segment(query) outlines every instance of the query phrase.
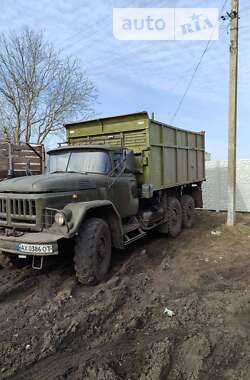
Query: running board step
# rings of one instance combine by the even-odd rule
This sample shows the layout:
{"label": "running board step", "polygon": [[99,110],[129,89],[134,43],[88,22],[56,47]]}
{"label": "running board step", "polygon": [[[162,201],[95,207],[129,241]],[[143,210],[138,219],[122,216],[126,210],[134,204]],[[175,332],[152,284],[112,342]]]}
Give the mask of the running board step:
{"label": "running board step", "polygon": [[137,225],[135,229],[127,230],[124,235],[124,244],[125,246],[132,243],[133,242],[138,240],[146,235],[146,232],[145,232],[139,227]]}

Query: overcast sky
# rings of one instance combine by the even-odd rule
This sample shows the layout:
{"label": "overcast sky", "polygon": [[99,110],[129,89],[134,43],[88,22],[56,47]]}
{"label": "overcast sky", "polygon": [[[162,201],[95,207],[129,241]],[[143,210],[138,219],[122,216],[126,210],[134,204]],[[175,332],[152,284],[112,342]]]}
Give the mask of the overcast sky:
{"label": "overcast sky", "polygon": [[[0,31],[7,32],[11,29],[18,29],[26,25],[33,29],[44,31],[46,37],[65,53],[77,56],[82,61],[82,66],[97,87],[100,99],[95,109],[100,116],[106,116],[146,110],[150,113],[154,111],[156,120],[170,122],[194,69],[206,45],[206,41],[118,41],[112,34],[112,15],[113,7],[155,7],[157,1],[149,0],[94,0],[41,0],[37,1],[23,0],[1,0]],[[195,77],[194,81],[174,122],[176,126],[197,131],[205,130],[207,135],[207,151],[211,152],[214,159],[227,159],[228,81],[228,55],[229,43],[228,22],[221,23],[219,41],[212,42]],[[238,152],[238,158],[250,158],[250,130],[249,126],[250,112],[250,28],[248,19],[250,15],[250,4],[245,0],[241,0],[239,76]],[[224,0],[198,1],[168,1],[158,0],[157,7],[217,7],[221,9]],[[230,10],[229,0],[224,11]]]}

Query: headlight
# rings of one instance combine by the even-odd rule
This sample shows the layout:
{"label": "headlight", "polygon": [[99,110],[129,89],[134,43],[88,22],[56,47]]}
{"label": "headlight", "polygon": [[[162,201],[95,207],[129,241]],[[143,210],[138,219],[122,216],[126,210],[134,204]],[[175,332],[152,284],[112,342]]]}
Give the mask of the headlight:
{"label": "headlight", "polygon": [[57,212],[55,215],[55,223],[60,226],[64,225],[65,223],[65,217],[64,213],[60,212]]}

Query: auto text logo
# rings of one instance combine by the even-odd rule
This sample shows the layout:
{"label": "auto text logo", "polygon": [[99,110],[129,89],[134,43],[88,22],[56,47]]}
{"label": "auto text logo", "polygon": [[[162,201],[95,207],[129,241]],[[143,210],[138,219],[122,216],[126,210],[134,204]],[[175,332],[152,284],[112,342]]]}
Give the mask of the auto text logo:
{"label": "auto text logo", "polygon": [[218,8],[113,8],[113,33],[115,37],[120,40],[219,40],[219,23],[218,25],[219,13]]}

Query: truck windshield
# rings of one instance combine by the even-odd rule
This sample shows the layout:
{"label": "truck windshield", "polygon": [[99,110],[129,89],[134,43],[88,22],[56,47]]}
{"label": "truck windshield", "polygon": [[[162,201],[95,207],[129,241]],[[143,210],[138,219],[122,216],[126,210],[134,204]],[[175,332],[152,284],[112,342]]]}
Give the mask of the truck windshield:
{"label": "truck windshield", "polygon": [[111,165],[109,156],[107,152],[103,151],[87,151],[71,151],[65,152],[53,153],[49,155],[49,160],[47,168],[47,173],[64,172],[72,172],[106,174],[111,170]]}

